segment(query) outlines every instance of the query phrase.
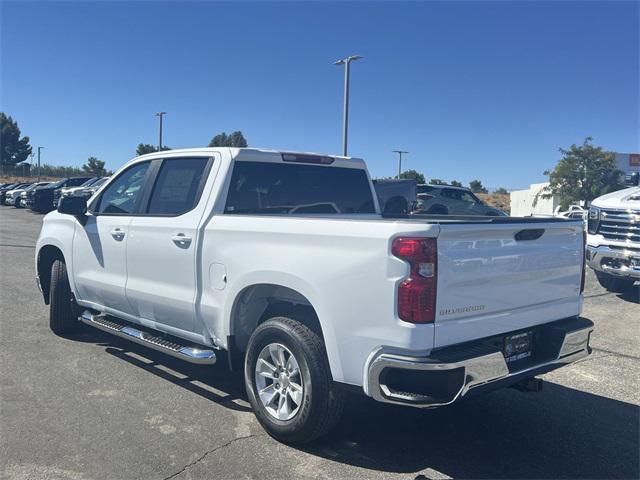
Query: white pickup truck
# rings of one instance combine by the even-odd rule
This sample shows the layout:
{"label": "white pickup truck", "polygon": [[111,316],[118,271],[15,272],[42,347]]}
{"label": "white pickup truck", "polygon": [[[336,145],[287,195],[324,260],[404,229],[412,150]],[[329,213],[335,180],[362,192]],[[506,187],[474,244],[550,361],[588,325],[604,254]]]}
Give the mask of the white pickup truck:
{"label": "white pickup truck", "polygon": [[[634,288],[634,283],[640,280],[640,187],[636,186],[607,194],[598,198],[593,201],[588,213],[588,242],[586,256],[588,265],[593,269],[601,285],[610,291],[628,291]],[[636,295],[640,297],[640,288],[636,288]]]}
{"label": "white pickup truck", "polygon": [[50,326],[56,334],[71,333],[81,322],[190,362],[212,365],[222,355],[233,368],[243,367],[248,398],[260,422],[272,436],[289,443],[309,441],[327,432],[339,419],[346,391],[357,390],[379,401],[427,408],[448,404],[481,391],[512,385],[531,390],[540,384],[534,376],[589,356],[592,322],[580,317],[584,276],[584,234],[581,220],[421,215],[383,217],[364,161],[355,158],[253,149],[207,148],[160,152],[139,157],[125,164],[90,200],[74,196],[62,197],[57,210],[46,216],[36,248],[37,282],[50,308]]}

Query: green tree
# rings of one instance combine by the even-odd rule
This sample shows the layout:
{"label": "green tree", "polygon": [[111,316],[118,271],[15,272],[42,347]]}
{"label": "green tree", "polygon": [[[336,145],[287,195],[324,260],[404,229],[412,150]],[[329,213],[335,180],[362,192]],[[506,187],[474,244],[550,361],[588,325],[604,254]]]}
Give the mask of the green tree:
{"label": "green tree", "polygon": [[432,178],[429,182],[430,184],[437,185],[443,185],[447,183],[444,180],[436,178]]}
{"label": "green tree", "polygon": [[496,194],[505,195],[509,194],[508,190],[507,189],[503,187],[499,187],[493,192]]}
{"label": "green tree", "polygon": [[[159,150],[156,146],[149,144],[147,144],[139,143],[136,149],[136,156],[138,156],[159,151]],[[171,150],[171,148],[163,145],[162,150],[163,151]]]}
{"label": "green tree", "polygon": [[224,131],[213,137],[209,144],[209,147],[234,147],[243,148],[248,146],[247,142],[241,131],[236,131],[228,135]]}
{"label": "green tree", "polygon": [[82,170],[86,173],[96,177],[102,177],[107,175],[107,171],[105,168],[105,162],[96,158],[92,156],[88,158],[87,162],[82,166]]}
{"label": "green tree", "polygon": [[472,180],[469,184],[469,187],[473,193],[488,193],[488,191],[482,184],[480,180]]}
{"label": "green tree", "polygon": [[400,178],[403,179],[412,179],[416,180],[418,184],[422,184],[427,183],[423,174],[416,171],[416,170],[411,169],[405,171],[400,174]]}
{"label": "green tree", "polygon": [[33,148],[28,144],[30,140],[28,136],[21,137],[21,132],[16,121],[13,120],[11,116],[7,116],[4,112],[0,112],[0,166],[14,166],[19,163],[25,162],[31,153]]}
{"label": "green tree", "polygon": [[553,170],[544,172],[550,179],[550,184],[541,195],[546,198],[553,196],[558,196],[561,208],[566,209],[573,203],[584,201],[588,204],[594,199],[602,195],[622,188],[622,172],[617,167],[614,154],[592,144],[592,137],[587,137],[581,146],[573,144],[567,149],[559,148],[562,157]]}
{"label": "green tree", "polygon": [[451,183],[452,186],[461,187],[463,187],[463,184],[460,182],[456,180],[452,180]]}

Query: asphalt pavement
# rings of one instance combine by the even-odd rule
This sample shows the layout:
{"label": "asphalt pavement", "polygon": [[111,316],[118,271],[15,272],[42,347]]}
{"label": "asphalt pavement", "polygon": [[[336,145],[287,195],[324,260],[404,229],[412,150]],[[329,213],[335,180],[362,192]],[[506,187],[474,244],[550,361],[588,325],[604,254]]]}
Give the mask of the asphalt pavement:
{"label": "asphalt pavement", "polygon": [[306,447],[290,447],[277,442],[264,433],[248,407],[240,374],[229,374],[224,365],[194,366],[87,327],[79,334],[58,338],[48,329],[48,309],[43,303],[34,280],[34,247],[43,217],[26,210],[0,206],[0,471],[6,479],[232,479],[369,478],[417,479],[458,478],[639,478],[640,370],[640,306],[636,292],[623,295],[603,291],[589,271],[583,315],[595,322],[592,357],[546,375],[542,393],[524,393],[509,388],[473,398],[451,407],[427,411],[378,404],[364,397],[350,397],[343,420],[331,435]]}

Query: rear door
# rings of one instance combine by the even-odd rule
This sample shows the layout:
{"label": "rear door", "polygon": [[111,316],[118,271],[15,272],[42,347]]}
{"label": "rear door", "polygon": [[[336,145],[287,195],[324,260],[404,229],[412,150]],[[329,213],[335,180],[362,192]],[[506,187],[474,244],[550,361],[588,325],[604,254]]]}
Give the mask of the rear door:
{"label": "rear door", "polygon": [[583,231],[582,222],[571,221],[553,222],[535,223],[477,224],[442,224],[438,242],[438,273],[435,347],[444,346],[515,330],[579,314],[581,307],[580,289],[583,261]]}
{"label": "rear door", "polygon": [[200,225],[206,205],[205,186],[208,180],[213,181],[212,168],[217,169],[220,161],[210,156],[197,157],[169,158],[158,162],[158,172],[148,200],[141,210],[141,214],[133,218],[129,226],[129,242],[127,246],[127,267],[128,273],[126,293],[137,317],[186,331],[195,331],[196,305],[196,266]]}

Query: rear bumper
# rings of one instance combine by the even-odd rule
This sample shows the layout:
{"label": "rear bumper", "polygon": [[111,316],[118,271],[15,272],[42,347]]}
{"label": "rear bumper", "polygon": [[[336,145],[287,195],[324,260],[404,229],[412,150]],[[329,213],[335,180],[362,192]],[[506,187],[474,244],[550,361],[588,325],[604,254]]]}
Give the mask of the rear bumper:
{"label": "rear bumper", "polygon": [[605,245],[595,246],[587,245],[586,256],[586,261],[588,266],[597,271],[617,276],[634,278],[635,279],[640,279],[640,267],[632,267],[630,261],[631,257],[640,257],[640,251],[621,248],[611,248]]}
{"label": "rear bumper", "polygon": [[414,357],[385,352],[382,347],[369,363],[365,391],[377,401],[426,408],[431,408],[450,404],[473,392],[501,388],[517,382],[521,379],[544,373],[587,357],[591,352],[589,341],[594,324],[589,320],[578,317],[554,322],[529,329],[534,332],[533,354],[530,358],[507,364],[500,346],[506,334],[433,351],[429,357]]}

